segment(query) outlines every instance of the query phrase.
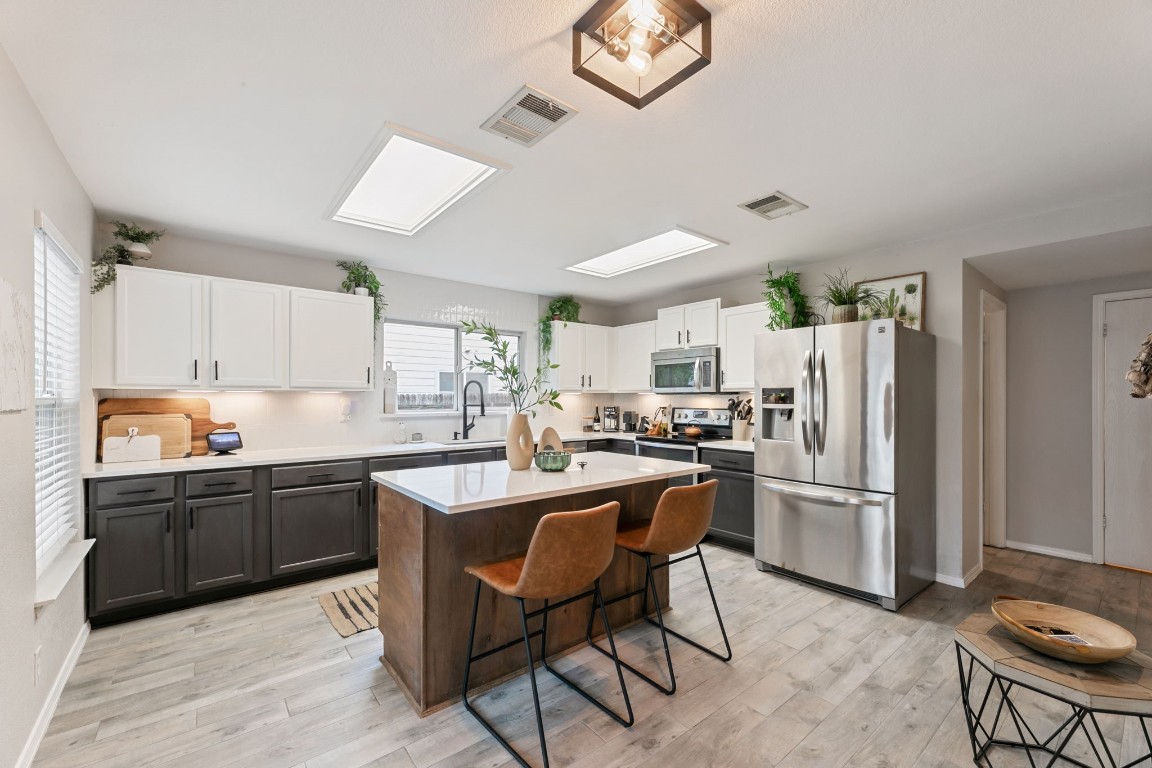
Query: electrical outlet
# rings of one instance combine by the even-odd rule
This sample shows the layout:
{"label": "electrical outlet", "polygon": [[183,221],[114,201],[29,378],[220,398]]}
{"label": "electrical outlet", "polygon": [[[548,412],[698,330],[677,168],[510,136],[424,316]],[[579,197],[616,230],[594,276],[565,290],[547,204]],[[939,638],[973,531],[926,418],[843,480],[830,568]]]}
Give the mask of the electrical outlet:
{"label": "electrical outlet", "polygon": [[38,646],[34,652],[34,686],[38,686],[41,675],[41,654],[42,646]]}
{"label": "electrical outlet", "polygon": [[348,398],[341,398],[339,402],[339,421],[343,423],[351,421],[352,415],[352,401]]}

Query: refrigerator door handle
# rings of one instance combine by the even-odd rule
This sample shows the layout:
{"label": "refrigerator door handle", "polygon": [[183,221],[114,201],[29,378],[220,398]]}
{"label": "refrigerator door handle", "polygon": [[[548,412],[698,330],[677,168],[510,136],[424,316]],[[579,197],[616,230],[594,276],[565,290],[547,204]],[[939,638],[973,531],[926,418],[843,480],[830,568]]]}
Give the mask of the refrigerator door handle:
{"label": "refrigerator door handle", "polygon": [[772,483],[761,483],[762,488],[774,492],[835,503],[860,506],[883,506],[883,500],[874,499],[838,494],[832,494],[816,491],[804,490]]}
{"label": "refrigerator door handle", "polygon": [[810,420],[811,374],[812,360],[811,351],[805,351],[802,369],[799,406],[805,455],[810,455],[812,451],[812,440],[810,432]]}
{"label": "refrigerator door handle", "polygon": [[814,408],[813,431],[817,454],[823,456],[825,447],[826,435],[827,405],[827,382],[824,350],[817,351],[814,369]]}

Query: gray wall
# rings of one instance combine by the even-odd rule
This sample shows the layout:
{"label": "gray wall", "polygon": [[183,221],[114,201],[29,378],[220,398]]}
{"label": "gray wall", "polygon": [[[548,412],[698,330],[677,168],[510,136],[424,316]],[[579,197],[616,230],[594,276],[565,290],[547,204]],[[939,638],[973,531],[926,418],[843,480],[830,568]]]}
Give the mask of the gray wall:
{"label": "gray wall", "polygon": [[[57,601],[36,614],[34,610],[36,575],[34,516],[34,411],[30,408],[20,412],[0,413],[0,434],[4,442],[0,471],[0,707],[0,766],[15,766],[71,648],[84,627],[83,572],[78,571]],[[3,156],[3,171],[0,175],[0,276],[26,298],[31,309],[33,293],[33,231],[35,210],[43,210],[85,261],[92,252],[93,210],[87,196],[76,180],[7,55],[0,48],[0,152]],[[81,403],[86,443],[95,439],[91,399]],[[86,391],[88,346],[85,339],[82,350],[82,391]],[[34,679],[34,650],[41,647],[41,674],[38,684]],[[25,348],[32,350],[34,332],[29,324],[25,336]],[[85,317],[89,304],[87,290],[83,292],[81,312]],[[32,359],[26,360],[26,374],[31,383]]]}
{"label": "gray wall", "polygon": [[1092,556],[1092,296],[1098,294],[1152,287],[1152,272],[1133,275],[1008,292],[1007,340],[1008,352],[1007,379],[1007,537],[1010,542],[1020,542]]}

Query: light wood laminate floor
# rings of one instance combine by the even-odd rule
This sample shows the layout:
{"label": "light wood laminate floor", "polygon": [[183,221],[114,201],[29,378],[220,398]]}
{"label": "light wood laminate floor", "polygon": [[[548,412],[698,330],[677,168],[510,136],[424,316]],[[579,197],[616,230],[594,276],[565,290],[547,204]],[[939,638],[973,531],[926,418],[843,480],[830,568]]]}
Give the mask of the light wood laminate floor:
{"label": "light wood laminate floor", "polygon": [[[583,768],[713,766],[961,766],[973,764],[959,698],[952,627],[998,593],[1010,593],[1096,612],[1134,630],[1143,648],[1152,643],[1152,576],[1014,551],[985,549],[985,571],[967,591],[935,584],[897,614],[756,570],[749,556],[707,546],[706,555],[732,643],[735,659],[727,665],[672,639],[680,691],[669,698],[629,677],[637,725],[624,730],[542,671],[539,676],[553,764]],[[380,636],[375,630],[343,639],[332,629],[315,599],[322,592],[375,579],[369,571],[93,631],[36,758],[36,768],[122,767],[360,768],[513,765],[507,755],[458,704],[422,720],[415,715],[379,662]],[[522,675],[479,697],[479,703],[528,755],[539,758],[526,675]],[[671,626],[720,642],[696,563],[674,566]],[[556,665],[610,698],[615,690],[610,661],[585,648],[560,659]],[[661,645],[655,633],[639,625],[625,631],[622,653],[650,668]],[[1119,748],[1126,738],[1123,723],[1107,722],[1104,730]],[[1051,716],[1040,703],[1022,702],[1040,717]],[[1008,755],[996,764],[1027,764],[1022,756]]]}

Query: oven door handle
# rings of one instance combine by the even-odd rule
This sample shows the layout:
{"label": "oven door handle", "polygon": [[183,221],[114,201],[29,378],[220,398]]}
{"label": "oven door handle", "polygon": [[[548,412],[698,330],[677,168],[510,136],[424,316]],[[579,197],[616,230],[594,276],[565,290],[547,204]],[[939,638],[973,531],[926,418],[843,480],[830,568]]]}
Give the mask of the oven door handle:
{"label": "oven door handle", "polygon": [[665,443],[657,443],[645,442],[637,440],[635,445],[639,446],[688,452],[695,453],[697,449],[696,446],[681,445]]}

